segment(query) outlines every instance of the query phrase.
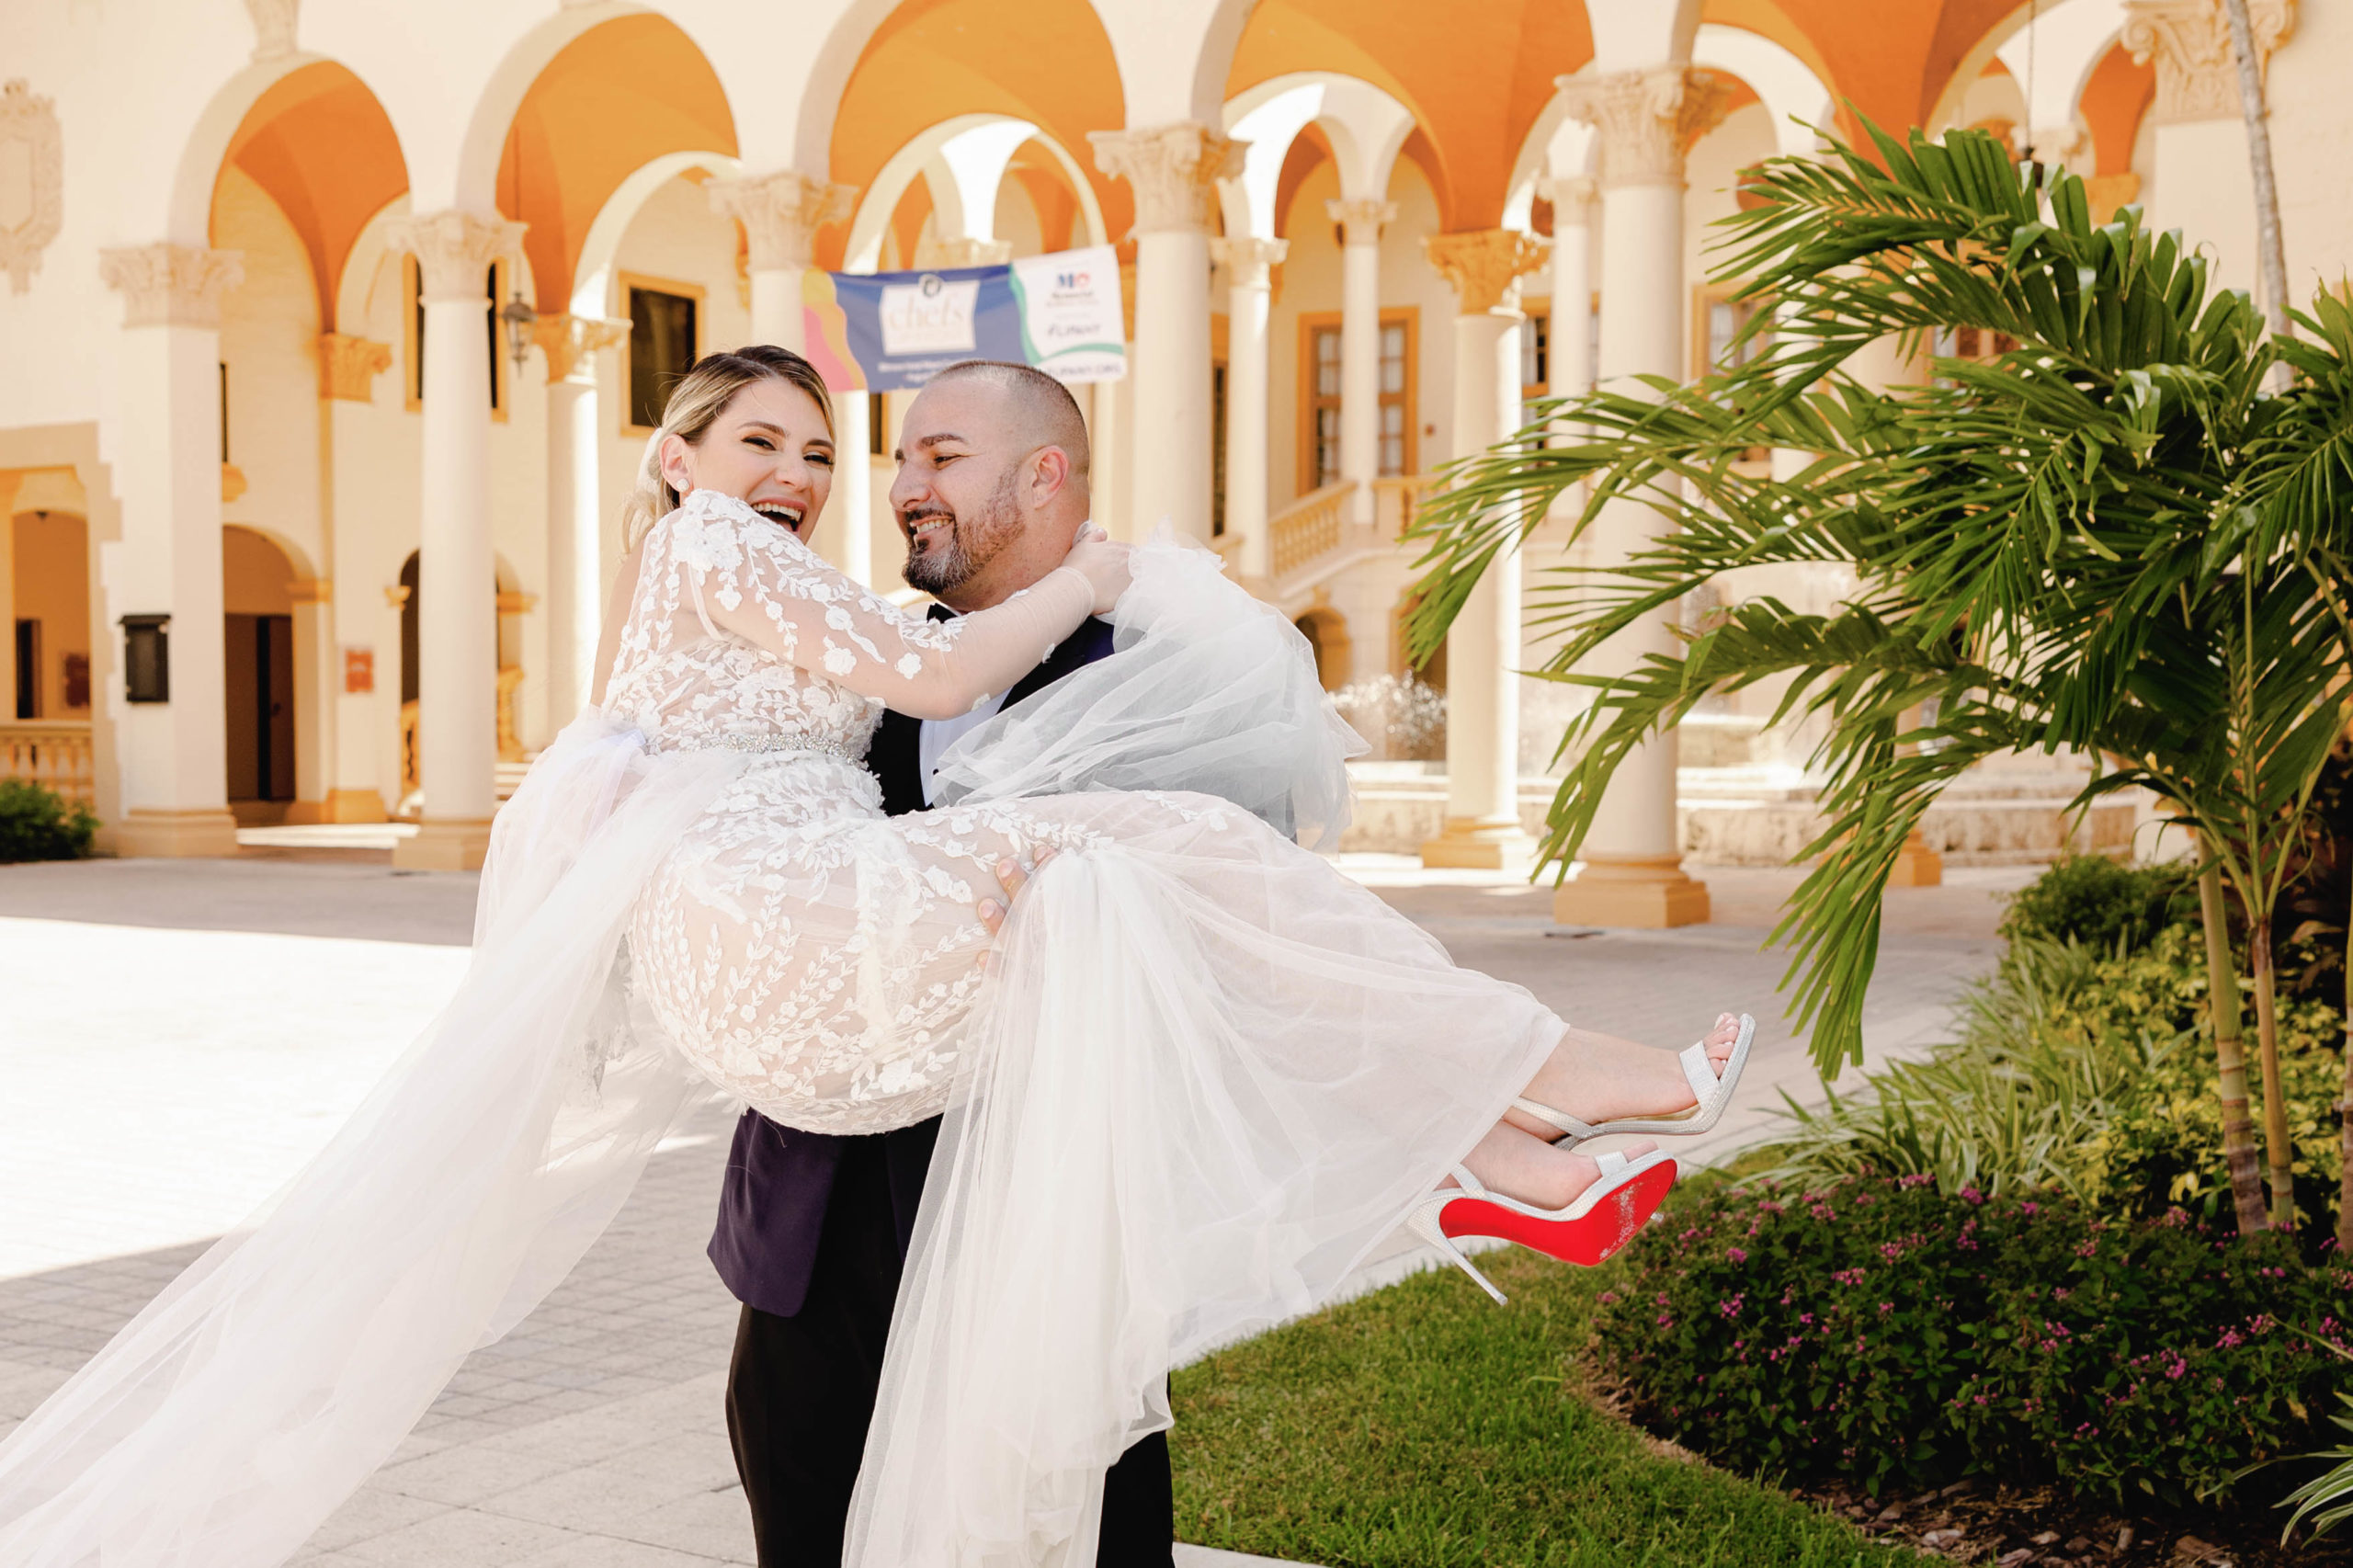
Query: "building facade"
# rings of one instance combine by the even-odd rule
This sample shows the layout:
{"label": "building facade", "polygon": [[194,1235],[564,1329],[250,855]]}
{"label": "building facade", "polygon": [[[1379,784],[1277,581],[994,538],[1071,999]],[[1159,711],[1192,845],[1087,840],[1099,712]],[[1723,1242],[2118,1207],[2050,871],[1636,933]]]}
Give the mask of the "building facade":
{"label": "building facade", "polygon": [[[1710,224],[1735,209],[1741,169],[1774,153],[1813,154],[1819,129],[1984,126],[2209,247],[2222,281],[2255,286],[2254,214],[2234,74],[2218,0],[6,0],[0,94],[0,589],[14,631],[0,646],[0,773],[40,778],[90,800],[117,854],[224,854],[240,823],[419,821],[399,856],[423,867],[478,864],[501,788],[583,703],[625,496],[667,384],[698,353],[758,340],[800,347],[804,273],[961,265],[1098,244],[1119,246],[1131,319],[1129,377],[1078,391],[1096,436],[1098,518],[1131,539],[1165,522],[1221,550],[1241,578],[1295,619],[1392,757],[1367,774],[1368,824],[1448,866],[1509,861],[1564,717],[1556,687],[1529,680],[1524,589],[1564,560],[1557,525],[1490,577],[1426,680],[1445,692],[1443,738],[1395,722],[1414,552],[1397,541],[1435,468],[1518,426],[1524,400],[1623,376],[1692,374],[1738,330],[1738,308],[1706,279]],[[1561,907],[1564,917],[1649,926],[1704,917],[1705,892],[1680,865],[1696,830],[1677,796],[1802,773],[1802,745],[1730,704],[1629,763]],[[2334,192],[2353,122],[2333,67],[2353,54],[2346,6],[2251,0],[2268,77],[2292,288],[2339,280],[2353,256],[2353,217]],[[839,400],[843,464],[816,545],[852,574],[894,588],[900,540],[883,504],[902,395]],[[1634,507],[1607,517],[1581,551],[1625,550],[1655,518]],[[1726,585],[1723,591],[1836,598],[1828,579]]]}

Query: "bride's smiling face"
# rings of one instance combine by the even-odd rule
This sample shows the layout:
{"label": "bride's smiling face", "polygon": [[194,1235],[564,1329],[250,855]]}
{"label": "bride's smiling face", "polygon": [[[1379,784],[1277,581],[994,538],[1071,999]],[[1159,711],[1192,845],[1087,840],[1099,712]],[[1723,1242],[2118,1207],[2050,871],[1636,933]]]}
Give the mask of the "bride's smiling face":
{"label": "bride's smiling face", "polygon": [[664,477],[682,497],[695,489],[712,490],[742,500],[802,540],[809,539],[828,498],[834,471],[835,445],[819,405],[803,391],[779,380],[762,380],[739,390],[697,443],[674,434],[665,438],[659,460]]}

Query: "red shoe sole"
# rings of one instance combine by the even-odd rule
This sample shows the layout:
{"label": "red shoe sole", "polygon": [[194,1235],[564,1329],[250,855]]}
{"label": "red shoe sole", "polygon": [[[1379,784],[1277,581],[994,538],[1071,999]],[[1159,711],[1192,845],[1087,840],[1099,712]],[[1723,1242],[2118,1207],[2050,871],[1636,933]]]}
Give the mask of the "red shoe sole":
{"label": "red shoe sole", "polygon": [[1606,1261],[1627,1244],[1658,1209],[1677,1181],[1677,1166],[1670,1160],[1642,1174],[1578,1219],[1563,1221],[1536,1219],[1480,1199],[1467,1198],[1447,1204],[1439,1218],[1440,1230],[1449,1237],[1479,1236],[1502,1239],[1574,1264],[1591,1267]]}

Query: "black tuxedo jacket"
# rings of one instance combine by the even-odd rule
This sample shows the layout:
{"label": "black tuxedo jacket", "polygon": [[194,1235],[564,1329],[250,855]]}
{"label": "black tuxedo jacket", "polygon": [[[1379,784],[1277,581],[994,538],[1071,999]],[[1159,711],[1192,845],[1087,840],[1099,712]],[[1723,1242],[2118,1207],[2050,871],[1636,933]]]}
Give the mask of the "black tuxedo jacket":
{"label": "black tuxedo jacket", "polygon": [[[805,1298],[836,1169],[850,1139],[789,1129],[747,1109],[739,1119],[727,1168],[718,1220],[709,1254],[722,1281],[739,1301],[763,1312],[788,1318],[799,1312]],[[926,810],[919,767],[920,721],[887,711],[871,741],[866,762],[879,781],[886,813],[895,815]],[[939,1125],[937,1119],[875,1137],[882,1144],[903,1261],[906,1252]],[[1006,694],[1006,708],[1113,650],[1113,631],[1108,622],[1089,619]],[[933,619],[949,619],[949,612],[935,605]]]}

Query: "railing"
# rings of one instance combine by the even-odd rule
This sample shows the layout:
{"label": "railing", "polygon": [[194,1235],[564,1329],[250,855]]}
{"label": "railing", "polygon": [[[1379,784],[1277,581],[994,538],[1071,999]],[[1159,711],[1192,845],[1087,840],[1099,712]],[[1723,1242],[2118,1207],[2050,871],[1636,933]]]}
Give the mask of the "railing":
{"label": "railing", "polygon": [[1356,486],[1353,481],[1342,481],[1316,489],[1268,518],[1270,571],[1278,579],[1339,547],[1342,540],[1346,506]]}
{"label": "railing", "polygon": [[90,721],[12,721],[0,723],[0,778],[26,780],[48,789],[71,801],[94,806],[95,770],[92,745],[92,728]]}
{"label": "railing", "polygon": [[[517,694],[525,678],[524,669],[513,665],[497,671],[495,702],[496,756],[500,764],[514,765],[527,761],[527,753],[517,735]],[[401,790],[404,805],[421,790],[421,773],[419,756],[419,703],[414,700],[403,703],[400,711]],[[498,798],[503,800],[513,791],[511,779]]]}
{"label": "railing", "polygon": [[1423,494],[1431,483],[1431,476],[1425,474],[1385,476],[1374,482],[1377,526],[1384,542],[1397,540],[1412,526],[1418,510]]}

